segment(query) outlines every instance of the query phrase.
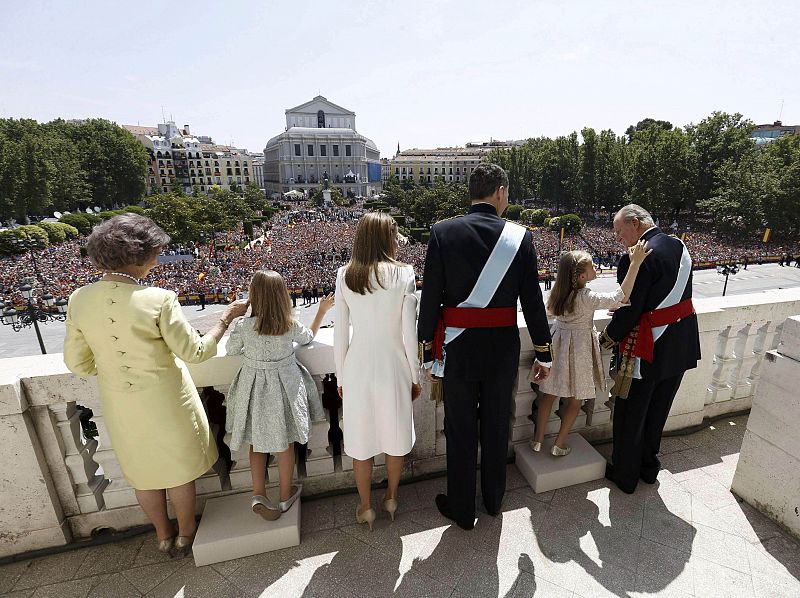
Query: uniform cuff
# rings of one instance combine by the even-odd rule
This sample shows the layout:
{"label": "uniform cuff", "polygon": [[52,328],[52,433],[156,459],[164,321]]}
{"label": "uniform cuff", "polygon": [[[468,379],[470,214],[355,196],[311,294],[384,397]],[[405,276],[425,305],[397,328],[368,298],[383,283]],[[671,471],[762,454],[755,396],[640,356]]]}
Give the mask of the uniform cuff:
{"label": "uniform cuff", "polygon": [[534,361],[542,366],[548,368],[548,369],[552,367],[552,361],[548,362],[543,362],[537,359]]}

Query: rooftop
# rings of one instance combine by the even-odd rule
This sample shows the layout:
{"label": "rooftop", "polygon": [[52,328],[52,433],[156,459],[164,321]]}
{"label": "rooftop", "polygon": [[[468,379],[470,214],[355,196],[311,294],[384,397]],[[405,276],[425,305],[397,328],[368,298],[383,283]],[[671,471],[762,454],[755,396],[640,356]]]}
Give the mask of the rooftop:
{"label": "rooftop", "polygon": [[[399,596],[486,597],[559,596],[800,596],[800,542],[729,492],[747,419],[741,416],[718,420],[711,426],[689,435],[667,437],[662,444],[662,471],[655,486],[642,485],[633,496],[624,494],[602,480],[535,495],[513,464],[507,467],[507,491],[502,514],[493,518],[480,511],[476,529],[466,533],[442,518],[434,506],[434,495],[445,490],[445,477],[400,486],[400,512],[392,524],[382,512],[372,533],[352,520],[357,497],[353,494],[302,501],[302,543],[296,547],[198,568],[191,557],[177,561],[155,551],[155,535],[149,531],[111,543],[72,550],[0,566],[0,594],[12,596],[247,596],[312,597]],[[373,498],[374,504],[381,505],[381,490]],[[607,453],[610,443],[597,447]]]}

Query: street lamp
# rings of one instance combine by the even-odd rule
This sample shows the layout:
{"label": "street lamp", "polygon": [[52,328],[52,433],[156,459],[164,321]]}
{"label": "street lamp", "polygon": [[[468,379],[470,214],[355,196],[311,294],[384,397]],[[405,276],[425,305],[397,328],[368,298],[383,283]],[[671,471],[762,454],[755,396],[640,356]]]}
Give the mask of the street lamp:
{"label": "street lamp", "polygon": [[[55,299],[52,294],[46,293],[40,297],[35,297],[33,293],[34,285],[26,280],[17,288],[25,300],[25,306],[19,309],[12,304],[0,301],[0,324],[11,326],[14,331],[18,332],[25,328],[33,326],[43,355],[46,351],[39,327],[39,322],[44,323],[56,321],[65,321],[68,301],[63,298]],[[39,242],[35,240],[18,240],[17,246],[21,248],[32,249],[39,247]],[[32,261],[36,275],[34,281],[39,278],[39,273],[33,252],[31,252]]]}
{"label": "street lamp", "polygon": [[718,265],[717,270],[718,274],[725,276],[725,280],[724,285],[722,296],[724,297],[726,293],[728,282],[729,276],[737,274],[740,268],[739,264],[734,263],[732,264]]}

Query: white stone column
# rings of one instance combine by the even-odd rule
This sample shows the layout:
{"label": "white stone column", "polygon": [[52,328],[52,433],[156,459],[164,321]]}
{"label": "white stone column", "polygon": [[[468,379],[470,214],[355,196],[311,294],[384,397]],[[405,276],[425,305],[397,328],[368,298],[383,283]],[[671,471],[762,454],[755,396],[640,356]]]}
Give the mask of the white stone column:
{"label": "white stone column", "polygon": [[13,359],[0,361],[0,453],[3,457],[0,463],[0,557],[69,543],[73,538],[31,417],[28,403],[21,390]]}
{"label": "white stone column", "polygon": [[800,479],[800,394],[796,388],[800,379],[800,316],[795,316],[785,321],[778,351],[767,351],[762,369],[762,376],[752,406],[731,490],[760,511],[788,528],[800,537]]}

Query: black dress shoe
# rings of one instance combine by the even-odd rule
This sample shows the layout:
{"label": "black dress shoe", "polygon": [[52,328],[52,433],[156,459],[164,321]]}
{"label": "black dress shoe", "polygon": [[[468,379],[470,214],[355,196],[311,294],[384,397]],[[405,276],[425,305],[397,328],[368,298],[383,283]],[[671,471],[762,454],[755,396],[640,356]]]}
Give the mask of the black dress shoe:
{"label": "black dress shoe", "polygon": [[636,482],[632,485],[627,484],[620,482],[617,478],[615,474],[614,466],[608,462],[606,469],[605,478],[612,482],[623,492],[627,494],[634,494],[636,487]]}
{"label": "black dress shoe", "polygon": [[655,484],[657,480],[658,471],[654,472],[656,473],[642,471],[640,474],[640,479],[644,482],[648,484]]}
{"label": "black dress shoe", "polygon": [[443,494],[439,494],[435,497],[435,501],[437,508],[442,515],[447,518],[454,521],[459,527],[465,530],[472,530],[474,527],[474,519],[467,522],[461,522],[456,519],[450,508],[447,495]]}

